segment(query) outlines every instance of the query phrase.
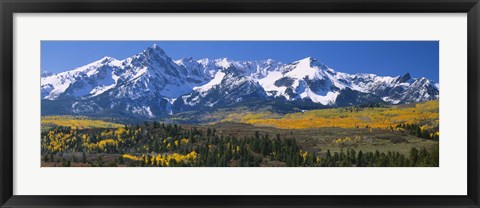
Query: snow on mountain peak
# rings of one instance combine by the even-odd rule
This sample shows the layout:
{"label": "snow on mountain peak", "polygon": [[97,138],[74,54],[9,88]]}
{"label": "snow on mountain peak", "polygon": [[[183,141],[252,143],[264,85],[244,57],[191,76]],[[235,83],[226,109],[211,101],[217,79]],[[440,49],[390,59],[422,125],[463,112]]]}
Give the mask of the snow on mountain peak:
{"label": "snow on mountain peak", "polygon": [[176,60],[174,60],[174,63],[180,66],[188,67],[189,65],[194,64],[194,63],[199,64],[199,63],[195,61],[192,57],[187,57],[189,58],[183,58]]}
{"label": "snow on mountain peak", "polygon": [[309,56],[310,57],[306,57],[302,59],[298,60],[298,62],[303,62],[310,63],[315,60],[314,58]]}
{"label": "snow on mountain peak", "polygon": [[204,66],[205,66],[210,62],[209,58],[204,58],[196,61],[198,62],[198,63]]}
{"label": "snow on mountain peak", "polygon": [[228,58],[220,58],[222,59],[217,59],[216,62],[216,66],[224,68],[229,68],[231,65],[231,61],[228,60]]}
{"label": "snow on mountain peak", "polygon": [[312,80],[313,79],[325,79],[326,75],[326,71],[327,67],[315,59],[311,57],[308,57],[295,62],[293,62],[288,66],[287,67],[287,71],[288,71],[285,75],[293,78],[300,79],[304,79],[304,78]]}
{"label": "snow on mountain peak", "polygon": [[308,57],[304,58],[295,62],[292,63],[294,63],[298,62],[300,64],[310,65],[311,67],[315,67],[315,66],[320,68],[324,70],[327,68],[325,64],[321,63],[318,59],[311,57]]}
{"label": "snow on mountain peak", "polygon": [[267,59],[263,61],[267,64],[274,64],[276,61],[272,59]]}
{"label": "snow on mountain peak", "polygon": [[111,57],[105,57],[86,65],[76,68],[72,70],[46,76],[41,78],[41,90],[42,98],[52,100],[57,99],[60,95],[71,96],[86,96],[86,95],[98,93],[97,91],[107,85],[111,86],[117,80],[111,76],[119,65],[119,61]]}
{"label": "snow on mountain peak", "polygon": [[53,73],[46,70],[42,70],[44,71],[41,71],[41,77],[47,77],[53,75]]}
{"label": "snow on mountain peak", "polygon": [[115,58],[107,56],[105,56],[103,57],[97,61],[103,62],[107,62],[113,60],[115,60]]}
{"label": "snow on mountain peak", "polygon": [[192,88],[194,89],[192,90],[196,90],[201,92],[205,92],[217,85],[220,84],[225,76],[225,73],[221,71],[219,71],[215,74],[214,78],[204,85]]}
{"label": "snow on mountain peak", "polygon": [[143,51],[143,52],[139,54],[141,56],[157,58],[159,57],[162,58],[166,58],[170,59],[164,50],[156,44],[154,44],[150,47],[149,47]]}

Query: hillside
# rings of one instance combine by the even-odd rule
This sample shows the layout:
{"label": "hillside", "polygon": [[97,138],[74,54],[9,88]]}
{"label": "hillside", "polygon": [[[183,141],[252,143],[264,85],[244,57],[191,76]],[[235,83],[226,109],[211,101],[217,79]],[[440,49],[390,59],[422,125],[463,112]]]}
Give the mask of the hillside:
{"label": "hillside", "polygon": [[234,113],[227,116],[223,121],[233,121],[262,126],[270,126],[285,129],[296,129],[317,128],[330,127],[353,128],[395,128],[401,124],[416,124],[430,129],[434,128],[438,129],[439,121],[439,100],[434,100],[422,103],[407,105],[396,105],[389,107],[369,107],[363,108],[355,107],[337,108],[314,110],[298,113],[287,114],[283,116],[267,112],[259,113]]}
{"label": "hillside", "polygon": [[108,121],[90,119],[86,117],[80,116],[42,116],[41,121],[42,129],[47,129],[56,126],[70,127],[75,129],[75,128],[79,129],[102,128],[119,128],[125,126],[117,123],[107,122]]}

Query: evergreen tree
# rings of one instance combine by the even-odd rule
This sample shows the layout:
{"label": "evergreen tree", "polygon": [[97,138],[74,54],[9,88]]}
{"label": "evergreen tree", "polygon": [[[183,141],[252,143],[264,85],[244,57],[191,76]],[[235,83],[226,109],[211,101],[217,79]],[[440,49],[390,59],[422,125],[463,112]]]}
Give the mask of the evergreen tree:
{"label": "evergreen tree", "polygon": [[358,153],[358,155],[356,161],[356,166],[359,167],[364,167],[365,165],[364,156],[362,151],[360,150]]}

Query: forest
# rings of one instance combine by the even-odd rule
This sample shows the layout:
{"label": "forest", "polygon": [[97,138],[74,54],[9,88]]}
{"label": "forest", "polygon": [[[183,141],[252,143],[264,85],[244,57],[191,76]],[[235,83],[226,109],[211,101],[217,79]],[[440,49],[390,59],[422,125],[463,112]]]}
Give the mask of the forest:
{"label": "forest", "polygon": [[[394,150],[377,151],[367,151],[359,150],[354,144],[363,142],[360,136],[338,138],[332,141],[322,149],[321,143],[316,144],[306,143],[304,139],[297,139],[293,130],[288,134],[274,134],[257,131],[252,131],[250,136],[247,132],[239,136],[226,135],[212,126],[193,126],[185,127],[175,124],[162,123],[155,121],[119,127],[89,128],[79,128],[75,126],[54,126],[42,131],[41,153],[43,167],[193,167],[439,167],[438,143],[428,146],[411,147],[405,154]],[[335,150],[325,149],[335,144]],[[83,122],[89,121],[83,118]],[[318,145],[318,148],[311,148]]]}

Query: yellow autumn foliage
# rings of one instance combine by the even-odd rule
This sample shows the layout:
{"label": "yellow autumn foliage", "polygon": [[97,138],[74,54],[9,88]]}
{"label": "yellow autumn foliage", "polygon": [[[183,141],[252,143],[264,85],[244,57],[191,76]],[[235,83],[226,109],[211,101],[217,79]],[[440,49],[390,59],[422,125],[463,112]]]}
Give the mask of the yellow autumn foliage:
{"label": "yellow autumn foliage", "polygon": [[119,128],[124,126],[124,125],[100,120],[88,119],[87,117],[81,116],[43,116],[41,119],[41,125],[44,126],[62,126],[81,129],[96,128]]}
{"label": "yellow autumn foliage", "polygon": [[299,153],[300,155],[303,159],[305,161],[308,156],[308,152],[307,151],[303,152],[301,149]]}
{"label": "yellow autumn foliage", "polygon": [[141,157],[128,154],[123,154],[122,156],[123,158],[135,161],[141,161],[144,159]]}
{"label": "yellow autumn foliage", "polygon": [[180,144],[184,145],[182,144],[188,144],[189,143],[189,139],[184,138],[180,140]]}
{"label": "yellow autumn foliage", "polygon": [[[394,127],[399,124],[414,124],[426,121],[432,122],[432,125],[438,125],[439,111],[438,100],[421,103],[408,107],[401,107],[395,106],[387,108],[363,108],[357,111],[353,111],[346,108],[338,108],[314,110],[298,113],[287,114],[278,118],[268,118],[245,116],[239,120],[241,122],[256,125],[269,126],[273,126],[277,128],[290,129],[299,129],[314,128],[329,127],[352,128],[387,128]],[[428,129],[428,126],[423,127]]]}
{"label": "yellow autumn foliage", "polygon": [[362,143],[363,140],[362,139],[360,136],[348,137],[348,136],[344,138],[338,138],[332,141],[335,143],[335,144],[341,146],[355,144]]}
{"label": "yellow autumn foliage", "polygon": [[198,154],[194,151],[191,152],[185,155],[180,154],[176,153],[170,154],[164,154],[166,155],[159,154],[155,156],[153,156],[151,161],[151,165],[158,166],[169,166],[173,160],[177,163],[183,162],[186,163],[190,163],[194,161],[198,158]]}

